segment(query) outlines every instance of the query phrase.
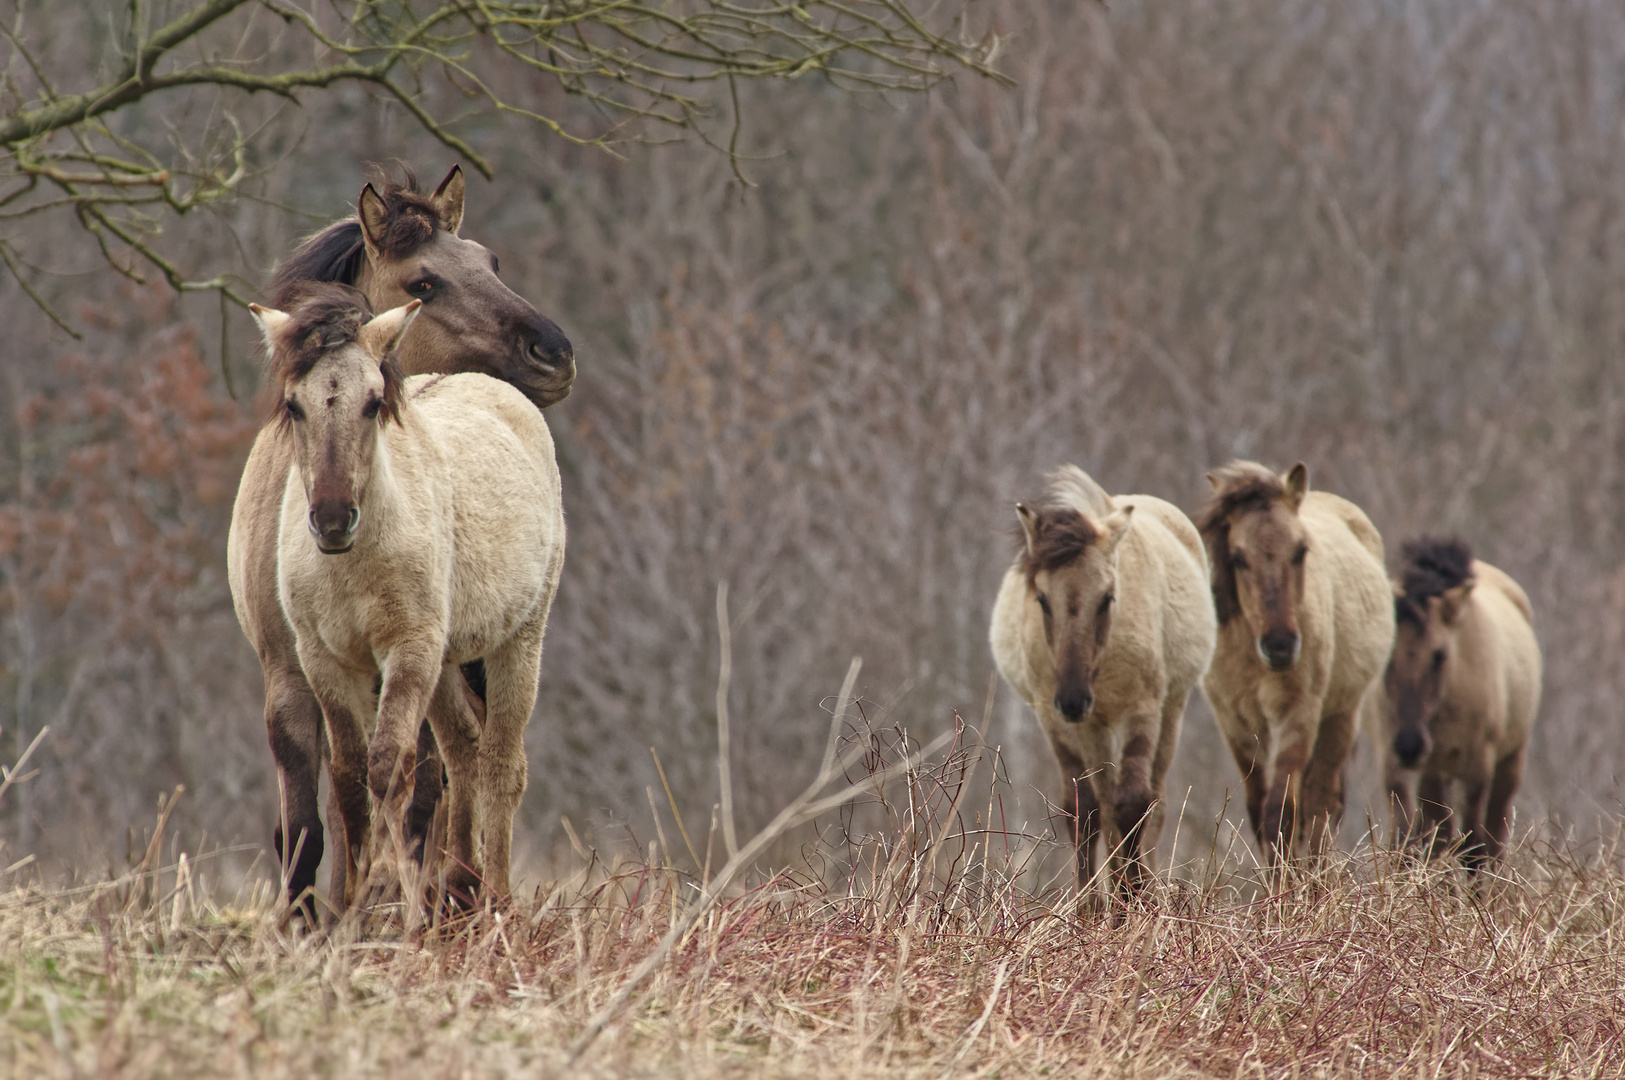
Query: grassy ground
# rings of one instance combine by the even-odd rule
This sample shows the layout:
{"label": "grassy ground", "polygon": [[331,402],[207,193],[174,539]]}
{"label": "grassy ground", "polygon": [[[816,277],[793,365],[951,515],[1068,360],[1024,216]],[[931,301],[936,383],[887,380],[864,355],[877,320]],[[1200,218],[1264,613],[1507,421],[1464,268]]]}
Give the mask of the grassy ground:
{"label": "grassy ground", "polygon": [[[383,912],[308,935],[281,930],[269,882],[224,903],[189,863],[137,870],[104,884],[77,888],[17,887],[0,898],[0,1074],[12,1076],[882,1076],[1616,1076],[1625,1070],[1625,883],[1611,857],[1579,861],[1526,843],[1488,887],[1473,888],[1460,873],[1367,853],[1276,888],[1258,888],[1260,875],[1211,872],[1154,886],[1141,907],[1112,917],[1079,914],[1064,893],[1033,897],[1011,883],[1008,864],[960,859],[957,871],[933,873],[927,845],[879,845],[867,872],[838,887],[788,873],[731,891],[707,908],[617,1010],[605,1009],[699,891],[692,876],[643,866],[583,867],[502,913],[484,912],[460,928],[407,934]],[[603,1032],[581,1048],[596,1020]]]}

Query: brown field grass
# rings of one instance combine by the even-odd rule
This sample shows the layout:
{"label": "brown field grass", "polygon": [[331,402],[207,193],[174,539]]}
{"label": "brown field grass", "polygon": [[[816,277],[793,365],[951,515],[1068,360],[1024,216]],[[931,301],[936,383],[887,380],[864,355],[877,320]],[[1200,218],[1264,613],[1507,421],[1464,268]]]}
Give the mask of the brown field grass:
{"label": "brown field grass", "polygon": [[[966,798],[983,748],[957,743],[937,753],[870,733],[859,751],[831,761],[825,779],[856,766],[860,783],[799,805],[716,874],[703,869],[722,845],[714,820],[709,850],[685,872],[680,849],[607,865],[595,851],[512,906],[425,929],[398,906],[382,905],[305,934],[283,928],[276,882],[252,878],[235,892],[209,880],[210,860],[173,855],[161,867],[162,822],[130,871],[84,887],[19,884],[0,897],[0,1072],[14,1077],[141,1076],[1003,1076],[1613,1076],[1625,1071],[1625,971],[1615,939],[1625,938],[1625,878],[1612,848],[1577,854],[1527,834],[1495,878],[1473,884],[1460,870],[1423,866],[1371,845],[1284,880],[1248,867],[1234,850],[1161,875],[1138,907],[1080,915],[1073,891],[1034,883],[1033,860],[1064,864],[1068,854],[985,828]],[[816,811],[826,827],[796,857],[801,870],[751,870],[783,831]]]}

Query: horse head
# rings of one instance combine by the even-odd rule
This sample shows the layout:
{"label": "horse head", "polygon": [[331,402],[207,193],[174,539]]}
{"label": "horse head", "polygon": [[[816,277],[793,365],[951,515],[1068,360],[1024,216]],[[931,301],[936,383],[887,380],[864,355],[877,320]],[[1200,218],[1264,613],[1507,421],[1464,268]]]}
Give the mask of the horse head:
{"label": "horse head", "polygon": [[1461,617],[1475,583],[1470,548],[1461,539],[1424,539],[1408,542],[1403,549],[1403,569],[1395,586],[1396,644],[1384,677],[1393,750],[1403,767],[1416,767],[1432,750],[1431,728],[1453,663],[1457,660],[1456,642]]}
{"label": "horse head", "polygon": [[480,243],[459,236],[464,215],[465,185],[461,170],[455,166],[432,194],[422,193],[409,170],[403,182],[385,181],[364,186],[358,201],[356,217],[328,227],[305,242],[279,266],[270,287],[274,307],[287,309],[303,282],[327,281],[353,285],[363,291],[375,310],[393,309],[414,300],[423,302],[417,328],[399,356],[405,374],[481,372],[516,386],[540,409],[559,402],[570,393],[576,371],[572,345],[557,325],[500,280],[496,256]]}
{"label": "horse head", "polygon": [[1305,568],[1310,549],[1308,532],[1297,513],[1309,488],[1308,470],[1301,461],[1283,477],[1252,462],[1232,462],[1207,477],[1216,490],[1197,523],[1207,545],[1212,571],[1216,613],[1221,627],[1240,616],[1250,629],[1259,660],[1271,671],[1285,671],[1295,666],[1303,645],[1297,616],[1304,598]]}
{"label": "horse head", "polygon": [[292,438],[296,463],[308,504],[307,524],[323,554],[344,554],[352,549],[360,525],[382,428],[392,420],[399,423],[404,377],[392,354],[423,305],[417,299],[373,317],[362,293],[347,286],[330,284],[312,286],[303,300],[290,312],[250,305],[263,331],[271,358],[271,374],[281,392],[278,421]]}
{"label": "horse head", "polygon": [[1053,661],[1057,684],[1053,705],[1067,721],[1080,722],[1092,713],[1095,701],[1094,680],[1100,657],[1109,642],[1118,583],[1116,551],[1129,528],[1133,507],[1114,508],[1109,497],[1082,471],[1070,466],[1053,474],[1046,503],[1036,510],[1016,504],[1026,546],[1021,561],[1030,596],[1042,613],[1045,636]]}

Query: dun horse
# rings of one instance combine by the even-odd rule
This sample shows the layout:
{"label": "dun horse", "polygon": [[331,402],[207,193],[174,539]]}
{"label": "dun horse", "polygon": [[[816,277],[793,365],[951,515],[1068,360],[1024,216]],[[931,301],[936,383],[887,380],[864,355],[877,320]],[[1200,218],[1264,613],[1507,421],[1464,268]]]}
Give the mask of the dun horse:
{"label": "dun horse", "polygon": [[[1454,824],[1447,800],[1451,783],[1458,780],[1463,790],[1462,829],[1469,840],[1462,856],[1471,869],[1502,854],[1510,825],[1510,802],[1520,783],[1525,750],[1541,694],[1542,658],[1533,629],[1531,605],[1523,589],[1499,568],[1475,559],[1463,541],[1422,539],[1405,544],[1402,571],[1394,586],[1397,638],[1385,680],[1391,748],[1387,780],[1395,806],[1396,837],[1431,841],[1434,855],[1453,843]],[[1420,828],[1404,772],[1419,769]]]}
{"label": "dun horse", "polygon": [[[569,393],[576,371],[571,346],[558,327],[500,282],[495,257],[481,245],[458,235],[464,212],[464,183],[460,169],[453,168],[432,195],[419,192],[414,178],[363,188],[356,217],[333,224],[308,240],[282,263],[270,286],[273,307],[290,307],[307,281],[330,281],[359,286],[377,311],[423,300],[412,334],[398,353],[405,373],[481,372],[514,384],[538,409],[558,402]],[[268,429],[256,442],[247,463],[234,512],[228,553],[234,602],[241,625],[258,653],[265,679],[265,718],[281,791],[281,813],[273,835],[287,880],[288,899],[297,902],[313,888],[325,845],[318,809],[318,785],[327,748],[320,710],[298,663],[293,634],[279,604],[276,574],[277,516],[291,464],[291,446]],[[439,789],[440,773],[432,739],[424,732],[414,812],[419,828]],[[365,777],[333,774],[333,790],[340,821],[367,821]],[[470,691],[458,702],[449,693],[436,701],[470,723],[477,714],[479,699]],[[344,895],[346,866],[359,851],[355,840],[345,841],[351,857],[334,862],[332,895]],[[302,910],[311,918],[315,909],[307,899]]]}
{"label": "dun horse", "polygon": [[994,608],[990,639],[999,672],[1034,710],[1062,768],[1066,787],[1064,806],[1074,833],[1079,883],[1087,887],[1095,877],[1097,836],[1103,836],[1114,878],[1125,896],[1139,886],[1163,826],[1163,781],[1173,755],[1188,697],[1207,667],[1214,648],[1216,623],[1207,596],[1207,568],[1200,537],[1181,510],[1145,494],[1110,497],[1083,470],[1067,465],[1051,475],[1043,502],[1036,510],[1017,504],[1026,547],[1006,574]]}
{"label": "dun horse", "polygon": [[1304,842],[1315,852],[1331,844],[1344,807],[1343,768],[1352,744],[1358,712],[1388,659],[1394,636],[1394,621],[1380,535],[1360,508],[1335,495],[1310,491],[1307,469],[1301,462],[1283,477],[1255,463],[1236,461],[1208,476],[1215,492],[1197,520],[1212,564],[1212,592],[1219,628],[1217,649],[1202,687],[1243,777],[1248,813],[1260,847],[1275,862]]}
{"label": "dun horse", "polygon": [[[518,389],[476,373],[404,379],[390,354],[423,304],[419,299],[370,319],[363,295],[343,285],[316,286],[291,314],[253,306],[271,349],[271,376],[284,395],[273,437],[289,446],[293,462],[278,512],[277,576],[281,605],[294,631],[297,655],[327,722],[335,776],[364,773],[375,800],[408,790],[416,760],[410,741],[428,712],[451,780],[448,837],[452,888],[466,893],[481,878],[496,896],[508,895],[511,827],[527,777],[522,735],[534,706],[545,625],[562,568],[565,540],[559,475],[548,425]],[[484,657],[487,695],[483,726],[460,716],[461,664]],[[354,900],[362,867],[348,866],[346,904]],[[366,843],[366,820],[346,820],[347,834]],[[455,697],[452,708],[429,709],[431,697]],[[483,831],[483,876],[475,844],[476,821]]]}

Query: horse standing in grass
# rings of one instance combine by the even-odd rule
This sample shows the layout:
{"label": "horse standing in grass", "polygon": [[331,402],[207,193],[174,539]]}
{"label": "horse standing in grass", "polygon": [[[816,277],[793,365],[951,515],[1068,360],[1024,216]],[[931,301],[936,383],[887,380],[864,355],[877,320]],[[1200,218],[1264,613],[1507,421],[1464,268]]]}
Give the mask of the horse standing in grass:
{"label": "horse standing in grass", "polygon": [[[454,167],[432,195],[419,191],[414,177],[362,189],[356,217],[333,224],[307,240],[281,264],[269,287],[273,308],[292,308],[309,282],[336,282],[357,286],[377,311],[423,300],[413,331],[397,354],[405,374],[481,372],[513,384],[539,410],[567,397],[576,372],[571,344],[557,326],[499,280],[495,255],[478,243],[460,236],[466,193],[461,170]],[[257,652],[265,678],[265,722],[278,773],[281,807],[273,839],[286,876],[288,901],[299,903],[306,918],[314,920],[313,889],[325,846],[317,791],[327,747],[321,712],[299,664],[292,633],[279,602],[276,573],[278,513],[292,462],[290,445],[268,428],[257,440],[246,465],[233,516],[228,552],[233,599],[239,621]],[[336,903],[347,891],[346,875],[369,823],[365,774],[332,773],[333,802],[342,831],[359,830],[340,845],[350,854],[333,865],[331,893]],[[409,829],[423,834],[441,786],[441,766],[428,724],[419,733],[419,765]],[[442,724],[478,724],[482,671],[477,660],[467,667],[475,686],[437,696],[434,707],[449,710]]]}
{"label": "horse standing in grass", "polygon": [[[271,377],[284,394],[274,437],[289,445],[293,462],[278,511],[277,578],[282,607],[294,632],[297,655],[327,723],[335,774],[362,772],[376,801],[410,790],[416,757],[411,742],[427,712],[451,779],[448,836],[451,888],[467,894],[481,879],[498,898],[508,895],[511,827],[527,777],[522,735],[534,706],[545,625],[563,564],[565,538],[559,475],[548,427],[538,411],[515,388],[477,373],[404,379],[390,355],[423,303],[416,300],[370,319],[363,295],[346,286],[317,287],[291,314],[253,306],[271,349]],[[484,724],[465,724],[456,710],[430,709],[430,697],[462,696],[459,665],[484,657],[487,691]],[[363,867],[351,865],[346,903],[353,901]],[[474,844],[477,825],[483,833],[484,873]]]}
{"label": "horse standing in grass", "polygon": [[1261,850],[1275,863],[1305,843],[1317,853],[1331,845],[1344,808],[1343,771],[1362,704],[1382,673],[1394,641],[1394,618],[1380,535],[1360,508],[1338,496],[1309,490],[1308,470],[1301,462],[1283,477],[1253,462],[1235,461],[1208,475],[1215,491],[1197,519],[1212,565],[1212,595],[1219,626],[1217,649],[1202,688],[1243,777],[1248,813]]}
{"label": "horse standing in grass", "polygon": [[[1447,800],[1451,783],[1459,780],[1463,790],[1462,828],[1468,840],[1462,857],[1471,870],[1502,855],[1511,822],[1511,800],[1520,783],[1525,751],[1541,695],[1542,657],[1534,631],[1532,608],[1524,590],[1500,569],[1473,558],[1469,546],[1458,539],[1421,539],[1405,544],[1402,569],[1393,586],[1398,633],[1385,681],[1391,749],[1386,776],[1394,805],[1396,842],[1431,838],[1431,852],[1437,856],[1454,842],[1454,822]],[[1405,773],[1419,770],[1420,827]]]}
{"label": "horse standing in grass", "polygon": [[993,612],[989,642],[1003,678],[1032,706],[1062,768],[1066,786],[1063,806],[1072,826],[1080,885],[1088,886],[1095,876],[1097,836],[1103,837],[1113,875],[1126,898],[1139,888],[1163,825],[1163,781],[1173,756],[1187,700],[1209,663],[1215,645],[1215,621],[1207,593],[1207,569],[1201,539],[1187,517],[1173,505],[1147,495],[1108,496],[1083,470],[1067,465],[1051,475],[1043,501],[1036,510],[1017,504],[1026,547],[1004,578]]}

